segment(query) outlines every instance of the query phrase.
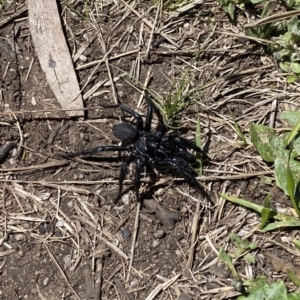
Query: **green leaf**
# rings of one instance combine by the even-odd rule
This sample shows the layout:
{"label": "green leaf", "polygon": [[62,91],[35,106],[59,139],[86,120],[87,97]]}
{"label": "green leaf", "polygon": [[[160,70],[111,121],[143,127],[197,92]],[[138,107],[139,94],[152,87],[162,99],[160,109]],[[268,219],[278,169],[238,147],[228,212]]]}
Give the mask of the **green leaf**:
{"label": "green leaf", "polygon": [[286,79],[286,82],[290,84],[295,82],[298,78],[296,75],[288,75]]}
{"label": "green leaf", "polygon": [[286,120],[289,124],[289,125],[293,127],[299,122],[300,118],[300,111],[283,111],[282,113],[281,111],[280,117],[281,119]]}
{"label": "green leaf", "polygon": [[290,62],[279,62],[279,67],[280,67],[282,71],[287,72],[287,73],[290,72],[291,68]]}
{"label": "green leaf", "polygon": [[296,16],[294,16],[287,22],[288,32],[290,32],[297,35],[299,34],[298,17]]}
{"label": "green leaf", "polygon": [[269,193],[264,199],[264,208],[262,209],[261,216],[262,219],[261,224],[259,227],[259,229],[263,229],[266,225],[268,221],[270,218],[271,213],[270,206],[270,200],[271,194]]}
{"label": "green leaf", "polygon": [[292,241],[298,250],[300,250],[300,240],[299,239],[295,239]]}
{"label": "green leaf", "polygon": [[257,248],[257,244],[253,243],[251,243],[247,240],[246,239],[244,240],[242,239],[234,233],[231,233],[230,236],[231,241],[237,248],[236,252],[235,250],[234,256],[235,258],[239,257],[242,253],[248,250],[253,250]]}
{"label": "green leaf", "polygon": [[[288,159],[280,158],[276,158],[275,161],[274,165],[275,171],[275,177],[277,186],[282,189],[285,193],[287,195],[289,195],[288,187],[287,183],[288,173],[287,174]],[[294,160],[290,160],[289,167],[294,183],[294,191],[295,191],[300,181],[300,171],[299,173],[300,167],[300,162]]]}
{"label": "green leaf", "polygon": [[261,17],[262,19],[272,14],[275,8],[276,8],[277,2],[276,0],[270,0],[269,2],[268,0],[264,6],[263,10],[261,14]]}
{"label": "green leaf", "polygon": [[285,228],[290,228],[299,227],[300,225],[300,220],[297,218],[290,218],[289,220],[283,221],[278,221],[271,223],[267,225],[262,229],[261,230],[262,232],[266,232],[280,229]]}
{"label": "green leaf", "polygon": [[252,264],[255,264],[256,260],[255,260],[254,256],[248,253],[248,254],[245,255],[244,258],[246,261]]}
{"label": "green leaf", "polygon": [[285,148],[285,144],[284,140],[276,136],[275,131],[269,127],[252,123],[250,132],[251,136],[251,140],[254,146],[258,151],[264,160],[268,162],[273,162],[278,157],[288,158],[288,152]]}
{"label": "green leaf", "polygon": [[[260,283],[255,286],[251,287],[247,292],[247,296],[240,296],[236,299],[239,300],[256,300],[260,299],[267,300],[290,300],[299,299],[300,294],[298,293],[288,293],[285,285],[283,281],[277,281],[270,284],[266,282]],[[299,298],[294,298],[297,297]]]}
{"label": "green leaf", "polygon": [[287,270],[287,274],[290,279],[296,286],[300,287],[300,279],[296,276],[292,270]]}
{"label": "green leaf", "polygon": [[287,144],[290,144],[293,139],[295,138],[298,133],[300,129],[300,119],[295,126],[293,128],[289,135],[287,140]]}
{"label": "green leaf", "polygon": [[235,5],[234,3],[230,3],[228,7],[228,13],[231,19],[234,20],[235,14]]}
{"label": "green leaf", "polygon": [[291,66],[292,70],[295,74],[300,74],[300,64],[295,62],[291,62]]}
{"label": "green leaf", "polygon": [[227,266],[230,270],[233,276],[233,277],[238,278],[238,274],[232,262],[232,260],[229,255],[225,252],[223,248],[221,248],[219,252],[219,256],[220,260],[222,260]]}
{"label": "green leaf", "polygon": [[237,133],[243,142],[243,145],[246,146],[247,144],[246,138],[245,137],[238,123],[237,123],[233,114],[230,109],[230,115],[234,124],[235,129]]}

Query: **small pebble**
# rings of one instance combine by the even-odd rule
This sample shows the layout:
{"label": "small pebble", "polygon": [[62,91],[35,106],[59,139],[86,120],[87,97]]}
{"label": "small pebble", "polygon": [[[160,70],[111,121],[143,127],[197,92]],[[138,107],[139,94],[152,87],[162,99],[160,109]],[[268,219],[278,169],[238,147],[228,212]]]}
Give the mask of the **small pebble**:
{"label": "small pebble", "polygon": [[156,239],[157,240],[153,240],[152,245],[153,248],[156,248],[160,245],[161,241]]}
{"label": "small pebble", "polygon": [[17,153],[17,148],[14,148],[11,153],[11,156],[14,157],[16,156],[18,152]]}
{"label": "small pebble", "polygon": [[120,231],[122,235],[123,239],[124,237],[125,239],[130,237],[131,235],[131,233],[129,229],[127,228],[122,228]]}
{"label": "small pebble", "polygon": [[130,203],[130,201],[129,194],[125,194],[122,198],[122,201],[124,205],[129,205]]}
{"label": "small pebble", "polygon": [[154,237],[157,239],[160,239],[164,237],[165,235],[165,234],[164,230],[158,230],[154,233]]}
{"label": "small pebble", "polygon": [[67,204],[67,205],[69,208],[73,208],[74,206],[74,202],[73,201],[69,201]]}
{"label": "small pebble", "polygon": [[67,255],[65,255],[63,259],[63,261],[66,266],[66,267],[70,267],[72,263],[71,255],[69,254]]}
{"label": "small pebble", "polygon": [[183,26],[184,29],[189,29],[190,27],[190,23],[185,23]]}
{"label": "small pebble", "polygon": [[57,221],[55,226],[58,227],[63,227],[64,225],[64,221],[63,220],[59,220]]}
{"label": "small pebble", "polygon": [[162,196],[164,193],[165,192],[163,188],[161,188],[157,190],[155,194],[157,195],[155,196]]}
{"label": "small pebble", "polygon": [[13,165],[15,163],[15,159],[13,158],[11,158],[8,160],[9,164]]}
{"label": "small pebble", "polygon": [[35,97],[32,97],[31,99],[31,103],[34,107],[37,103]]}
{"label": "small pebble", "polygon": [[50,193],[46,192],[42,194],[41,193],[40,197],[42,201],[44,201],[49,200],[50,196]]}
{"label": "small pebble", "polygon": [[83,174],[79,174],[79,178],[81,181],[84,177],[84,175]]}
{"label": "small pebble", "polygon": [[87,61],[87,57],[84,55],[80,55],[79,59],[82,61],[86,62]]}
{"label": "small pebble", "polygon": [[46,286],[48,285],[49,281],[49,277],[46,277],[43,281],[43,285]]}
{"label": "small pebble", "polygon": [[15,240],[18,241],[22,241],[24,238],[24,234],[20,233],[19,233],[15,235]]}
{"label": "small pebble", "polygon": [[136,278],[135,278],[130,282],[130,286],[133,288],[138,286],[139,284],[139,280]]}

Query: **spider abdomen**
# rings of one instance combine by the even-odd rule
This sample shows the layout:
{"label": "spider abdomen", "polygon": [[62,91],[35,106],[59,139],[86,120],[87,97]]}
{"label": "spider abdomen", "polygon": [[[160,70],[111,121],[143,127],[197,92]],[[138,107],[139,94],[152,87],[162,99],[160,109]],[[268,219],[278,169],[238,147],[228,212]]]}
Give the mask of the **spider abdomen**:
{"label": "spider abdomen", "polygon": [[138,130],[132,125],[124,122],[125,123],[121,123],[114,126],[114,131],[113,133],[115,137],[122,141],[133,141],[137,138],[138,134]]}

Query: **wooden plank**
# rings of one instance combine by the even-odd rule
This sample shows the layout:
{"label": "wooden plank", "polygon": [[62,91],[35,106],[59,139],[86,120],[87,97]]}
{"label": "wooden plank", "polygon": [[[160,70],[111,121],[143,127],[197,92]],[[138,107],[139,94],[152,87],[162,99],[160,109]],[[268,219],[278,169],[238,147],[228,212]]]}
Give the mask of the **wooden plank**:
{"label": "wooden plank", "polygon": [[61,106],[65,109],[77,109],[73,111],[68,111],[69,116],[83,116],[84,112],[80,110],[83,106],[83,101],[73,64],[62,28],[60,17],[58,10],[57,3],[55,0],[28,0],[29,25],[32,39],[34,44],[35,50],[38,56],[42,70],[45,72],[47,81]]}

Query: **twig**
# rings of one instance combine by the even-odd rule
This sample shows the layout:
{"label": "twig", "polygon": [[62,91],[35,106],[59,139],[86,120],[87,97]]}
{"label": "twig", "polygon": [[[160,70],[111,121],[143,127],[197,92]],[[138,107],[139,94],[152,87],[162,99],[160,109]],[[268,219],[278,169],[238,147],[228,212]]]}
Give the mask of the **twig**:
{"label": "twig", "polygon": [[134,228],[134,233],[133,233],[131,249],[130,254],[130,258],[129,263],[127,276],[126,281],[128,282],[132,266],[134,253],[135,246],[138,230],[139,224],[139,220],[141,204],[142,203],[138,202],[136,214]]}
{"label": "twig", "polygon": [[192,232],[191,240],[190,245],[191,243],[191,247],[189,252],[189,256],[186,265],[185,274],[188,278],[189,277],[189,273],[192,269],[194,258],[195,248],[196,244],[196,240],[198,229],[199,220],[200,216],[200,209],[201,203],[199,199],[198,199],[195,212],[194,215],[191,232]]}
{"label": "twig", "polygon": [[22,172],[35,171],[39,171],[42,169],[52,168],[65,166],[68,165],[68,162],[64,161],[57,161],[55,162],[47,163],[43,164],[30,166],[24,167],[13,168],[9,168],[3,169],[5,168],[0,169],[0,173],[17,172]]}
{"label": "twig", "polygon": [[67,284],[73,293],[76,295],[77,299],[79,299],[81,300],[81,298],[78,294],[74,289],[68,280],[68,279],[65,274],[64,272],[58,263],[50,250],[46,244],[44,240],[42,240],[43,244],[45,247],[51,259],[55,264],[62,275]]}

